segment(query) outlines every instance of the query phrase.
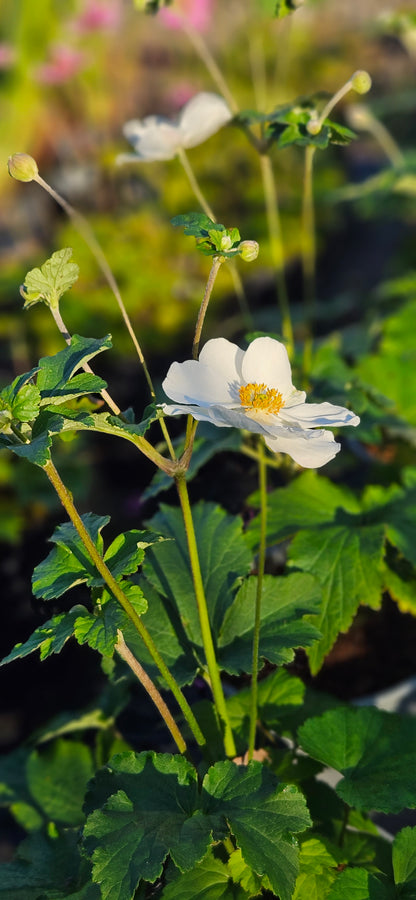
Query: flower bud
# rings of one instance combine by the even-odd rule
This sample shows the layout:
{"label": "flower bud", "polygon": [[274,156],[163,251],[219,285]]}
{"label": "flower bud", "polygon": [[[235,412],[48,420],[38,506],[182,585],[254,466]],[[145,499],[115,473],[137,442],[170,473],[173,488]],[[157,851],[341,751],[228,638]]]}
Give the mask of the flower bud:
{"label": "flower bud", "polygon": [[227,251],[231,249],[232,247],[233,242],[229,234],[223,234],[220,241],[220,249],[223,251]]}
{"label": "flower bud", "polygon": [[29,182],[35,179],[38,175],[38,167],[36,162],[33,157],[25,153],[16,153],[8,159],[8,169],[10,176],[19,181],[25,182]]}
{"label": "flower bud", "polygon": [[364,94],[368,92],[371,88],[372,82],[371,78],[368,72],[364,70],[357,70],[353,75],[351,79],[351,83],[352,87],[356,92],[360,94]]}
{"label": "flower bud", "polygon": [[318,118],[311,118],[306,125],[306,129],[310,135],[315,136],[321,131],[322,125]]}
{"label": "flower bud", "polygon": [[259,245],[257,241],[251,240],[245,240],[240,243],[239,248],[239,254],[244,261],[249,262],[253,261],[257,258],[259,251]]}

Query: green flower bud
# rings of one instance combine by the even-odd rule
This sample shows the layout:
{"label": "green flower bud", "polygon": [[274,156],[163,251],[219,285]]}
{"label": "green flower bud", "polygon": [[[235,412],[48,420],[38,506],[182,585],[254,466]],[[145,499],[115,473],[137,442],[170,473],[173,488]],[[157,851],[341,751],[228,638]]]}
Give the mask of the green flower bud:
{"label": "green flower bud", "polygon": [[371,78],[368,72],[364,70],[357,70],[353,75],[351,79],[351,83],[352,87],[356,92],[360,94],[364,94],[368,92],[371,88],[372,82]]}
{"label": "green flower bud", "polygon": [[249,262],[253,261],[257,258],[259,251],[259,245],[257,241],[251,240],[246,240],[241,242],[239,246],[239,254],[244,261]]}
{"label": "green flower bud", "polygon": [[233,242],[229,234],[223,234],[220,241],[220,249],[223,251],[227,251],[231,249],[232,247]]}
{"label": "green flower bud", "polygon": [[306,129],[310,135],[314,136],[318,134],[321,130],[322,126],[318,118],[311,118],[306,125]]}
{"label": "green flower bud", "polygon": [[8,169],[10,176],[19,181],[25,182],[29,182],[37,178],[38,174],[38,167],[36,162],[33,157],[25,153],[16,153],[8,159]]}

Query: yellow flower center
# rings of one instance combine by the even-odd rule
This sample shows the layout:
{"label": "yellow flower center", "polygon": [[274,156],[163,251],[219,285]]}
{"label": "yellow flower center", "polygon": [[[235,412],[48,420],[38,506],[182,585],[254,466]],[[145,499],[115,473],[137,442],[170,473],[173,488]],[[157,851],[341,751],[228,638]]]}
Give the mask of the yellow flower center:
{"label": "yellow flower center", "polygon": [[264,384],[250,383],[240,387],[239,392],[241,404],[246,411],[257,412],[262,412],[272,414],[277,414],[284,405],[282,394],[274,388],[269,388]]}

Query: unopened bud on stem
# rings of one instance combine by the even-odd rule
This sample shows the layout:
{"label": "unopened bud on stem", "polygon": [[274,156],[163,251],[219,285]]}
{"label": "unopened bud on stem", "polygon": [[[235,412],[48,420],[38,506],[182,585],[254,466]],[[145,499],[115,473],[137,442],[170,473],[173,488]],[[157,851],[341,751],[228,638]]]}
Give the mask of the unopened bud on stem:
{"label": "unopened bud on stem", "polygon": [[8,158],[8,169],[10,176],[19,181],[25,182],[29,182],[36,179],[38,175],[38,167],[35,159],[28,154],[24,153],[16,153]]}
{"label": "unopened bud on stem", "polygon": [[239,254],[242,259],[247,262],[253,261],[257,258],[259,251],[259,245],[257,241],[251,240],[245,240],[240,243],[239,248]]}
{"label": "unopened bud on stem", "polygon": [[368,72],[364,70],[357,70],[353,75],[351,79],[351,83],[353,90],[360,94],[365,94],[370,90],[372,85],[372,81],[370,76]]}

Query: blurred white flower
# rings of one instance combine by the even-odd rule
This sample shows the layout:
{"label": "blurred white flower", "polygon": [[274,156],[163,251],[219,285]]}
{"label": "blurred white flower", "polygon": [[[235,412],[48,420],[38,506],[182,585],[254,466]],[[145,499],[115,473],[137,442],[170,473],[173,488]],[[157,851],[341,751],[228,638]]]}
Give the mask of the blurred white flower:
{"label": "blurred white flower", "polygon": [[292,383],[291,368],[286,349],[283,344],[269,337],[261,337],[254,340],[245,351],[223,338],[209,340],[204,346],[198,359],[172,364],[163,383],[163,389],[174,404],[163,404],[162,409],[167,415],[190,414],[196,419],[209,422],[221,427],[235,427],[262,434],[268,447],[274,452],[288,453],[299,465],[309,468],[318,468],[332,459],[341,448],[331,432],[323,430],[323,426],[359,425],[359,417],[347,409],[327,403],[305,403],[305,393],[295,389]]}
{"label": "blurred white flower", "polygon": [[130,120],[123,126],[123,133],[134,149],[134,154],[122,154],[117,159],[118,164],[128,162],[166,160],[171,159],[182,149],[188,149],[198,145],[206,140],[232,119],[232,114],[225,100],[220,96],[213,93],[201,92],[193,97],[181,110],[176,122],[161,116],[149,116],[141,120]]}

